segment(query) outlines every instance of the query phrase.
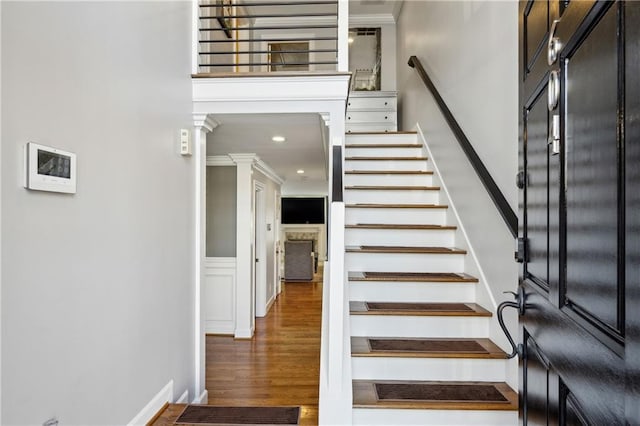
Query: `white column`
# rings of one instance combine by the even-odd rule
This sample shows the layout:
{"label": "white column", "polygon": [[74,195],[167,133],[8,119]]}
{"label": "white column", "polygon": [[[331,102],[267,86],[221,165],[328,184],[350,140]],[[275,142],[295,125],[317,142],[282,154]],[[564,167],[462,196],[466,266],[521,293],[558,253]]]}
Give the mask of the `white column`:
{"label": "white column", "polygon": [[253,253],[253,197],[252,174],[253,165],[256,159],[256,154],[229,154],[230,158],[236,163],[237,172],[236,213],[236,309],[235,338],[249,338],[253,336],[255,320],[254,305],[255,296],[252,277],[254,264]]}
{"label": "white column", "polygon": [[204,280],[204,270],[206,219],[206,135],[218,126],[217,122],[205,114],[193,114],[194,130],[192,139],[195,164],[194,171],[195,188],[194,199],[194,292],[195,298],[194,302],[195,360],[195,379],[194,402],[201,403],[207,403],[207,393],[205,385],[206,354],[205,356],[206,342],[204,319],[204,313],[202,307],[202,284]]}

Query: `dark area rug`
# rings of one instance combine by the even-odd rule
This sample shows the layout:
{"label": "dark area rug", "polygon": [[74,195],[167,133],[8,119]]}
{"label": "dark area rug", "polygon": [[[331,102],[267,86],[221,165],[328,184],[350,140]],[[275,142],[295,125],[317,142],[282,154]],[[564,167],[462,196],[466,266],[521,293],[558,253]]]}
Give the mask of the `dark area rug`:
{"label": "dark area rug", "polygon": [[299,424],[300,407],[226,407],[208,406],[188,405],[185,410],[178,418],[175,423],[180,424],[223,425],[295,425]]}
{"label": "dark area rug", "polygon": [[369,343],[372,351],[386,352],[399,351],[432,352],[455,352],[478,353],[487,353],[486,349],[481,345],[475,341],[438,340],[383,339],[369,339]]}
{"label": "dark area rug", "polygon": [[464,401],[487,402],[509,402],[494,385],[474,384],[464,385],[436,384],[388,384],[378,383],[374,385],[379,400],[406,400],[437,401]]}
{"label": "dark area rug", "polygon": [[367,309],[370,311],[383,310],[421,311],[446,311],[467,312],[474,310],[465,304],[459,303],[397,303],[375,302],[366,302]]}
{"label": "dark area rug", "polygon": [[434,279],[438,278],[442,279],[446,279],[453,280],[462,278],[459,274],[451,273],[430,273],[408,272],[364,272],[364,276],[367,278],[381,278],[392,277],[415,278],[421,278],[428,277]]}

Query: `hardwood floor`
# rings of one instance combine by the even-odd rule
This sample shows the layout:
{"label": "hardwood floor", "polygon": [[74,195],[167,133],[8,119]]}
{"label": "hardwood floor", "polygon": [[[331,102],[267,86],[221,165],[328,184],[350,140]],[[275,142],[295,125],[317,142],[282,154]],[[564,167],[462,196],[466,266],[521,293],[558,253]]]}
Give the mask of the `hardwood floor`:
{"label": "hardwood floor", "polygon": [[255,337],[250,340],[238,340],[225,336],[207,336],[207,355],[206,387],[209,393],[209,405],[268,405],[298,405],[302,407],[301,424],[317,424],[322,291],[321,277],[316,276],[312,283],[283,283],[284,289],[265,318],[257,318]]}
{"label": "hardwood floor", "polygon": [[[237,340],[229,336],[208,335],[206,342],[206,386],[209,396],[208,405],[231,406],[301,406],[300,425],[318,425],[318,404],[322,292],[322,273],[314,275],[314,281],[297,283],[289,282],[283,283],[283,290],[265,318],[256,318],[256,331],[252,340]],[[184,409],[184,405],[172,404],[152,425],[171,425]]]}

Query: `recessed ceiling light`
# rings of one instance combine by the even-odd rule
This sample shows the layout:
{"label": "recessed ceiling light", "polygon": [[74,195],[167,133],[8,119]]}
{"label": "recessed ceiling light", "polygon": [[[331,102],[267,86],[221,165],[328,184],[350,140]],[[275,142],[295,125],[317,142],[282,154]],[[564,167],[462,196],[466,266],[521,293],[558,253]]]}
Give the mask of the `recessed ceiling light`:
{"label": "recessed ceiling light", "polygon": [[298,172],[296,173],[300,174],[304,174],[306,172],[302,169],[300,169],[296,171]]}
{"label": "recessed ceiling light", "polygon": [[287,139],[283,136],[273,136],[272,139],[272,141],[277,142],[285,142],[286,140]]}
{"label": "recessed ceiling light", "polygon": [[353,43],[354,41],[355,40],[351,37],[348,38],[348,43]]}

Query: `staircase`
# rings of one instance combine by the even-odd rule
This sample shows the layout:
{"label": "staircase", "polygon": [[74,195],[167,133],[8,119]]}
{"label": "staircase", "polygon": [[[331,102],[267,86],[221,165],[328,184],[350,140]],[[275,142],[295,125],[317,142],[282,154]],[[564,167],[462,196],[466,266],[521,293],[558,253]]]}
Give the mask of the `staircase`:
{"label": "staircase", "polygon": [[447,206],[440,203],[441,193],[432,172],[427,169],[429,163],[415,133],[353,134],[346,135],[345,166],[345,224],[346,265],[349,280],[353,393],[353,424],[368,425],[434,424],[441,425],[517,425],[517,394],[505,383],[507,355],[488,338],[491,311],[475,303],[478,279],[465,273],[466,251],[456,247],[456,226]]}

